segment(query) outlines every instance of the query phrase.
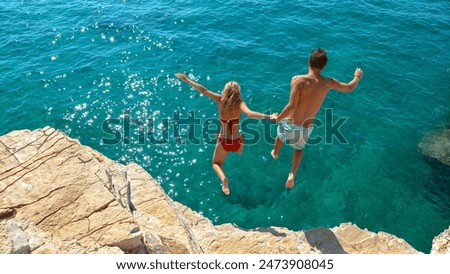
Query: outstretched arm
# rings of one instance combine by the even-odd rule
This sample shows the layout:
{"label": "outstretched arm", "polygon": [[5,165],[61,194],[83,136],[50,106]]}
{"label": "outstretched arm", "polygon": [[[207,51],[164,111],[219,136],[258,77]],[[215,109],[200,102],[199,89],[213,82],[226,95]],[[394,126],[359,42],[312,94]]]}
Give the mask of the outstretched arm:
{"label": "outstretched arm", "polygon": [[246,115],[251,118],[256,118],[263,119],[263,118],[267,119],[276,120],[277,116],[277,114],[275,113],[270,115],[261,113],[259,112],[253,111],[250,109],[249,108],[245,102],[241,102],[240,106],[240,110]]}
{"label": "outstretched arm", "polygon": [[295,107],[301,88],[302,83],[303,83],[301,79],[299,80],[292,80],[290,98],[288,103],[279,115],[278,114],[277,120],[278,122],[287,117],[294,111]]}
{"label": "outstretched arm", "polygon": [[185,82],[201,93],[207,96],[217,102],[220,102],[222,96],[216,93],[212,92],[202,85],[188,78],[185,74],[181,73],[176,73],[176,77]]}
{"label": "outstretched arm", "polygon": [[363,71],[359,68],[358,67],[355,71],[353,80],[352,80],[348,83],[342,83],[333,78],[330,81],[330,88],[338,91],[345,92],[351,92],[355,89],[363,75]]}

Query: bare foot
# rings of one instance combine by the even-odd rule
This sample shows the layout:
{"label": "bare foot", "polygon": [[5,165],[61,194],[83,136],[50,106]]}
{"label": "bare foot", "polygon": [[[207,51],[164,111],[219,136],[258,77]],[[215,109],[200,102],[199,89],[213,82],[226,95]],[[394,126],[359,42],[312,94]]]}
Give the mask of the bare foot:
{"label": "bare foot", "polygon": [[279,153],[275,154],[275,150],[274,148],[271,152],[271,154],[273,158],[273,159],[277,160],[278,158],[278,154]]}
{"label": "bare foot", "polygon": [[222,182],[222,190],[225,195],[229,195],[230,193],[228,185],[228,179],[225,177]]}
{"label": "bare foot", "polygon": [[287,180],[285,186],[288,189],[290,189],[294,187],[294,182],[295,178],[293,174],[294,173],[289,173],[288,179]]}

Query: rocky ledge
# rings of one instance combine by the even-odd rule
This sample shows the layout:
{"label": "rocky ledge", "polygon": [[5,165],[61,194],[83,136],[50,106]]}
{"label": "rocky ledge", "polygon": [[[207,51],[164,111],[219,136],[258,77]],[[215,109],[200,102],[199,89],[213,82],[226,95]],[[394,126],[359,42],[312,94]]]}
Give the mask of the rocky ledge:
{"label": "rocky ledge", "polygon": [[[209,220],[185,206],[172,200],[152,177],[141,167],[134,163],[123,165],[113,161],[96,151],[52,128],[48,127],[33,131],[14,131],[0,138],[0,253],[151,253],[156,254],[179,253],[230,253],[234,254],[247,253],[293,254],[298,253],[419,253],[403,239],[384,232],[374,233],[349,223],[331,229],[319,228],[303,231],[291,231],[285,228],[273,227],[244,230],[232,224],[214,225]],[[432,248],[435,253],[449,253],[449,240],[448,232],[435,238],[437,246]]]}

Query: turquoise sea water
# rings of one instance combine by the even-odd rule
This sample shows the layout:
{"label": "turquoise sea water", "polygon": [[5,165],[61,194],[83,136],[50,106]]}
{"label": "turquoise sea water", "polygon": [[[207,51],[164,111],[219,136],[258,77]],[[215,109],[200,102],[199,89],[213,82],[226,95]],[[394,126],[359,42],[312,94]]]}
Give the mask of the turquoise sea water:
{"label": "turquoise sea water", "polygon": [[[217,224],[231,222],[245,228],[283,226],[294,230],[336,226],[343,222],[350,222],[373,231],[384,231],[402,237],[420,251],[429,253],[433,237],[450,226],[450,169],[422,158],[417,145],[426,132],[444,127],[448,121],[450,106],[450,64],[448,51],[450,38],[449,3],[444,0],[396,1],[391,0],[365,1],[121,1],[58,0],[0,1],[0,135],[16,129],[33,129],[49,125],[123,163],[136,162],[145,168],[157,179],[172,198],[193,208]],[[324,74],[345,81],[351,81],[355,67],[363,68],[365,76],[353,94],[331,92],[317,118],[325,122],[326,108],[332,109],[334,122],[343,116],[349,118],[340,129],[349,144],[325,143],[308,146],[297,178],[297,187],[289,192],[283,187],[290,166],[291,148],[284,147],[277,162],[269,158],[274,133],[257,120],[248,120],[250,136],[260,134],[270,140],[246,146],[243,156],[230,155],[225,166],[232,193],[228,198],[221,193],[219,182],[211,167],[213,145],[202,140],[202,125],[215,129],[206,119],[217,118],[215,104],[175,80],[174,72],[185,71],[212,90],[219,92],[227,81],[236,80],[241,84],[244,97],[251,108],[260,111],[280,111],[288,101],[290,77],[307,72],[307,57],[317,47],[327,48],[330,59]],[[163,120],[174,117],[174,111],[182,118],[197,118],[201,121],[193,128],[181,125],[181,138],[195,137],[201,141],[181,144],[174,134],[174,125]],[[101,130],[105,120],[115,121],[109,126],[126,137],[119,144],[109,145],[102,138],[110,140],[114,136]],[[168,142],[157,144],[150,139],[165,140],[164,128],[168,129]],[[314,136],[325,136],[322,126],[314,131]],[[139,123],[145,135],[139,138]],[[154,120],[152,129],[144,121]]]}

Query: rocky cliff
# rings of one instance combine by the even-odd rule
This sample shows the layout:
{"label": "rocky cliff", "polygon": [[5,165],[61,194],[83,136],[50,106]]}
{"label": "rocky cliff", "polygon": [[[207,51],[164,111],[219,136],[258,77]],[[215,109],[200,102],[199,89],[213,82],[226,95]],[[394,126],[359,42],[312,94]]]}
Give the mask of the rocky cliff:
{"label": "rocky cliff", "polygon": [[[33,131],[14,131],[0,138],[0,253],[197,253],[386,253],[419,253],[404,240],[386,233],[374,233],[347,223],[331,229],[321,228],[304,231],[291,231],[285,228],[273,227],[244,230],[231,224],[215,226],[207,219],[185,206],[170,199],[157,182],[141,167],[133,163],[125,166],[109,159],[91,148],[84,146],[57,130],[48,127]],[[448,253],[449,239],[447,234],[439,239],[442,248],[435,248],[436,252]]]}
{"label": "rocky cliff", "polygon": [[450,254],[450,227],[444,231],[437,236],[433,239],[431,254]]}

